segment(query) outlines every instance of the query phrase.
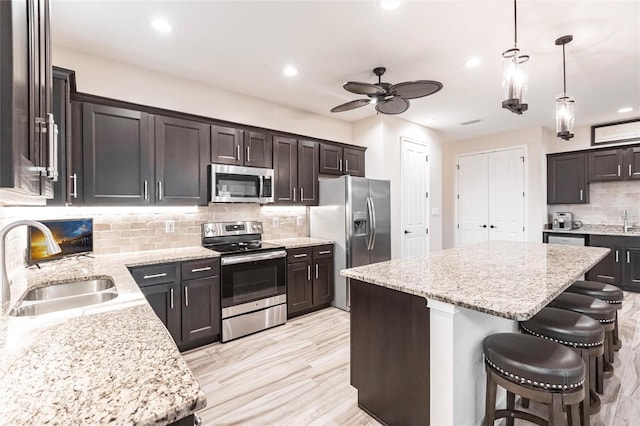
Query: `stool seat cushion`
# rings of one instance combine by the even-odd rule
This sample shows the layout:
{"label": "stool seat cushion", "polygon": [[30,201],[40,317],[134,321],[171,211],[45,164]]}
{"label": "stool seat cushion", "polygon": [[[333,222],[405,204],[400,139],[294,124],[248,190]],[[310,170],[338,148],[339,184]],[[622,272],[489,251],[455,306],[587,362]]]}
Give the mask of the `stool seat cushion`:
{"label": "stool seat cushion", "polygon": [[569,310],[586,315],[594,319],[603,324],[609,323],[613,323],[615,320],[616,311],[615,307],[601,300],[592,297],[574,293],[565,293],[559,295],[546,306],[562,309]]}
{"label": "stool seat cushion", "polygon": [[553,391],[560,391],[578,388],[584,383],[586,369],[581,357],[574,350],[554,342],[533,336],[516,333],[498,333],[486,337],[483,342],[483,350],[486,363],[508,380],[516,383],[538,388],[542,388]]}
{"label": "stool seat cushion", "polygon": [[604,344],[604,328],[599,322],[585,315],[576,312],[555,308],[546,307],[529,320],[520,323],[521,327],[526,333],[551,340],[564,345],[576,347],[592,347]]}
{"label": "stool seat cushion", "polygon": [[624,294],[622,290],[614,285],[593,281],[577,281],[564,291],[567,292],[581,294],[593,297],[604,301],[611,304],[621,304],[624,298]]}

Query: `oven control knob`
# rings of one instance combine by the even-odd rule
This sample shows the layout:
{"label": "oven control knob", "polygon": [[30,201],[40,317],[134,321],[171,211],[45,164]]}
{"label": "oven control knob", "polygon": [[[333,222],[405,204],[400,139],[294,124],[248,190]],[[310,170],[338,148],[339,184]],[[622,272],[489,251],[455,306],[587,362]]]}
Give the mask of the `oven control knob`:
{"label": "oven control knob", "polygon": [[252,227],[253,230],[256,231],[260,231],[262,230],[262,226],[259,224],[253,224]]}
{"label": "oven control knob", "polygon": [[207,226],[206,228],[205,226],[205,236],[209,236],[217,233],[217,229],[215,227],[211,226]]}

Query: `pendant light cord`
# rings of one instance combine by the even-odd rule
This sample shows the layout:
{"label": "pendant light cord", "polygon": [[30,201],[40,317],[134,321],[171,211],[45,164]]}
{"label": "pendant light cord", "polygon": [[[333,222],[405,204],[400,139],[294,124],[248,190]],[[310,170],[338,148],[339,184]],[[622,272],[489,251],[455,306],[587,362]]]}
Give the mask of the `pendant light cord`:
{"label": "pendant light cord", "polygon": [[566,74],[565,55],[565,47],[566,43],[562,45],[563,53],[563,81],[564,95],[566,98],[566,92],[567,94],[566,87]]}
{"label": "pendant light cord", "polygon": [[517,0],[514,0],[514,46],[517,47]]}

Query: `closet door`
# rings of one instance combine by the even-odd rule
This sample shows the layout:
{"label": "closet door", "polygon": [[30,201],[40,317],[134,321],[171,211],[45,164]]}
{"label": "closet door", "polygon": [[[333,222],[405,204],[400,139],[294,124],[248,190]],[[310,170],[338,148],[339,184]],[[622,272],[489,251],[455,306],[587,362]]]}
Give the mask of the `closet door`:
{"label": "closet door", "polygon": [[498,240],[524,241],[524,199],[524,148],[506,150],[489,153],[488,167],[489,219],[489,240]]}
{"label": "closet door", "polygon": [[488,167],[488,154],[477,154],[475,155],[461,156],[458,160],[458,238],[457,247],[461,247],[488,240],[489,218],[488,212],[489,208]]}

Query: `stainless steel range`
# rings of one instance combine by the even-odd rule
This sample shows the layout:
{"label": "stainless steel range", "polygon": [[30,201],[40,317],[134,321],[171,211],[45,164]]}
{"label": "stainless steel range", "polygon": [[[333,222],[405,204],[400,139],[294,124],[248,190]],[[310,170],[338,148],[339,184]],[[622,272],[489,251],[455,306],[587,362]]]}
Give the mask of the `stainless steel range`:
{"label": "stainless steel range", "polygon": [[203,246],[221,253],[222,343],[234,339],[285,323],[287,315],[286,302],[286,252],[283,246],[262,242],[262,223],[258,221],[248,221],[246,222],[212,222],[202,224],[202,242]]}

